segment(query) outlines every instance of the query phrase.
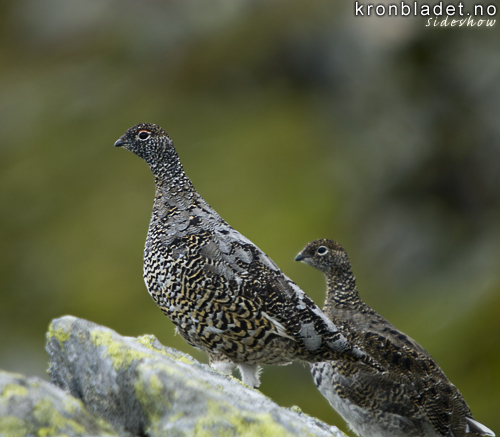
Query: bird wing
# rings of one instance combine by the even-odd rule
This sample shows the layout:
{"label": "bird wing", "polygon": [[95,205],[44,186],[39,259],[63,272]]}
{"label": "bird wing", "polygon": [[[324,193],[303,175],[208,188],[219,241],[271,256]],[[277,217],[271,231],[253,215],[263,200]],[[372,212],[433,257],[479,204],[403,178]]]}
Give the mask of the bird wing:
{"label": "bird wing", "polygon": [[[333,323],[309,297],[292,281],[288,278],[268,256],[247,238],[240,234],[221,219],[216,229],[211,235],[211,241],[200,251],[203,255],[216,264],[216,272],[230,281],[236,286],[235,291],[239,296],[259,302],[260,307],[268,320],[272,321],[278,335],[293,338],[298,341],[305,350],[315,354],[322,350],[325,356],[334,352],[338,354],[351,351],[352,347]],[[365,355],[358,350],[350,352],[357,359]]]}
{"label": "bird wing", "polygon": [[[380,325],[376,332],[370,331],[361,332],[357,329],[352,329],[350,335],[348,324],[343,326],[343,331],[347,338],[356,346],[369,352],[370,356],[389,369],[390,373],[381,376],[396,384],[405,383],[401,388],[404,392],[407,404],[414,403],[420,408],[421,413],[440,435],[447,436],[452,430],[465,428],[465,417],[471,415],[469,408],[457,388],[449,381],[444,373],[431,356],[415,341],[386,322],[385,329]],[[392,381],[395,377],[400,379]]]}

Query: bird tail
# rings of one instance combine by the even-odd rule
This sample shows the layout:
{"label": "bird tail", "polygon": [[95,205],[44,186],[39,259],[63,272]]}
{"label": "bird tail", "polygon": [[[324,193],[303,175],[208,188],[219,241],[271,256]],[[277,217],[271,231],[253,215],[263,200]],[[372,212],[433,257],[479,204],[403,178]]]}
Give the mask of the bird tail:
{"label": "bird tail", "polygon": [[473,434],[481,436],[495,436],[495,433],[484,425],[469,417],[466,417],[467,426],[467,430],[466,433],[469,434]]}
{"label": "bird tail", "polygon": [[[323,322],[326,326],[323,327],[323,339],[326,347],[324,352],[326,356],[330,355],[330,357],[322,360],[324,361],[337,360],[359,361],[383,373],[386,369],[365,352],[359,349],[348,340],[338,329],[335,325],[318,307],[316,313],[320,316],[319,320]],[[305,341],[306,347],[308,346],[307,341]],[[315,334],[318,330],[316,326]]]}

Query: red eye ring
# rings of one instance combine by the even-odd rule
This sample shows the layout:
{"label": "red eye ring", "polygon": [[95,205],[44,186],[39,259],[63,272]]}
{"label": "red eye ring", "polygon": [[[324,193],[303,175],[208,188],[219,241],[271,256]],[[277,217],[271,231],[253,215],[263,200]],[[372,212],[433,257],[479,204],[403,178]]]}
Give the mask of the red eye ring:
{"label": "red eye ring", "polygon": [[137,137],[141,140],[145,140],[149,138],[151,134],[151,132],[147,130],[140,130],[137,135]]}

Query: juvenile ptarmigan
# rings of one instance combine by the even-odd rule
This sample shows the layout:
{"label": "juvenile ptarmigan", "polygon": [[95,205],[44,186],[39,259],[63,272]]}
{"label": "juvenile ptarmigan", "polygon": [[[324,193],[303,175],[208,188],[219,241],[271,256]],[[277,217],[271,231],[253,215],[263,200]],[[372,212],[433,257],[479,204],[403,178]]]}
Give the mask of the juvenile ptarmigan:
{"label": "juvenile ptarmigan", "polygon": [[140,124],[129,129],[115,144],[129,150],[145,160],[153,172],[156,188],[153,210],[144,251],[144,278],[149,294],[176,326],[179,333],[189,344],[208,353],[211,365],[227,373],[236,363],[245,383],[255,387],[259,385],[259,364],[271,364],[282,365],[297,360],[312,362],[341,358],[351,361],[363,361],[377,368],[377,363],[349,343],[314,302],[286,276],[271,259],[250,241],[227,224],[197,192],[186,175],[170,138],[164,130],[154,124]]}
{"label": "juvenile ptarmigan", "polygon": [[459,391],[447,378],[435,361],[419,344],[397,329],[362,301],[358,293],[348,256],[339,244],[330,240],[317,240],[307,245],[295,258],[324,272],[327,283],[327,293],[323,310],[349,341],[368,354],[388,370],[381,372],[362,364],[340,360],[328,363],[316,363],[311,366],[314,381],[321,392],[355,432],[364,437],[426,437],[495,436],[493,432],[473,419],[469,408]]}

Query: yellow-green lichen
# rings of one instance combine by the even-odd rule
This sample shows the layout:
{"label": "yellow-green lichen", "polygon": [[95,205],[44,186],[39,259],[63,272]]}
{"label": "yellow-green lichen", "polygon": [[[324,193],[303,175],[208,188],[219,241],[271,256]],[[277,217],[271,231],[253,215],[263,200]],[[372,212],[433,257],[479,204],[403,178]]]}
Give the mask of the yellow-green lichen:
{"label": "yellow-green lichen", "polygon": [[171,353],[163,349],[156,348],[153,343],[157,339],[151,335],[144,335],[136,339],[141,344],[145,346],[149,349],[155,352],[161,353],[163,355],[173,359],[179,361],[183,362],[187,364],[194,364],[194,361],[189,359],[185,355],[181,354],[177,354]]}
{"label": "yellow-green lichen", "polygon": [[37,436],[40,437],[56,437],[54,436],[61,437],[71,437],[67,434],[61,434],[60,431],[55,429],[56,428],[44,427],[46,428],[41,428],[37,429]]}
{"label": "yellow-green lichen", "polygon": [[180,419],[184,416],[182,412],[179,411],[178,413],[170,417],[169,420],[170,423],[174,423]]}
{"label": "yellow-green lichen", "polygon": [[106,331],[100,329],[96,329],[90,332],[90,338],[92,342],[96,347],[103,346],[106,348],[106,354],[113,362],[113,367],[117,370],[121,368],[126,368],[130,366],[134,360],[150,358],[154,358],[154,353],[159,353],[176,361],[188,364],[195,363],[181,354],[170,353],[162,349],[156,348],[153,344],[155,337],[146,335],[142,336],[137,339],[140,344],[148,348],[152,352],[139,351],[119,341],[114,341],[112,332]]}
{"label": "yellow-green lichen", "polygon": [[79,412],[80,410],[84,410],[85,407],[81,401],[75,398],[75,399],[70,398],[65,402],[64,407],[65,412],[70,416],[75,414]]}
{"label": "yellow-green lichen", "polygon": [[56,330],[53,323],[52,322],[49,326],[48,335],[48,339],[54,338],[58,341],[61,346],[61,348],[64,352],[64,343],[70,339],[71,331],[72,330],[66,329],[64,328],[66,327],[60,327]]}
{"label": "yellow-green lichen", "polygon": [[159,375],[153,374],[150,379],[150,384],[151,390],[154,396],[159,396],[164,391],[164,387],[163,384],[158,376]]}
{"label": "yellow-green lichen", "polygon": [[143,409],[151,419],[158,414],[158,416],[154,418],[159,419],[163,413],[165,409],[170,409],[173,407],[165,394],[165,388],[160,378],[155,372],[158,370],[168,373],[169,375],[173,375],[177,373],[176,370],[161,363],[155,363],[155,364],[146,368],[142,366],[138,366],[138,377],[136,381],[135,388],[138,400]]}
{"label": "yellow-green lichen", "polygon": [[249,437],[253,436],[264,437],[286,437],[290,433],[281,425],[276,423],[270,413],[261,413],[243,412],[236,409],[230,404],[221,405],[220,402],[212,401],[208,403],[208,412],[200,418],[195,428],[195,436],[200,437],[207,437],[211,436],[216,432],[218,436],[227,437],[239,436],[244,435]]}
{"label": "yellow-green lichen", "polygon": [[97,347],[104,346],[106,350],[106,355],[112,360],[114,369],[118,370],[121,368],[128,368],[134,360],[138,360],[148,358],[152,358],[152,354],[147,352],[138,351],[120,342],[114,340],[111,332],[98,329],[96,329],[91,332],[90,337],[93,344]]}
{"label": "yellow-green lichen", "polygon": [[[34,407],[32,412],[33,417],[40,426],[37,429],[37,436],[41,437],[73,435],[85,435],[89,434],[87,429],[81,424],[72,418],[60,413],[49,400],[40,400]],[[112,426],[102,418],[94,417],[84,409],[80,401],[76,400],[70,400],[70,402],[65,403],[64,408],[65,412],[73,411],[77,413],[79,409],[77,404],[81,404],[81,416],[86,416],[90,423],[94,423],[96,428],[99,429],[99,434],[106,433],[110,435],[115,435]]]}
{"label": "yellow-green lichen", "polygon": [[152,344],[157,340],[155,336],[151,335],[143,335],[139,337],[138,336],[137,340],[139,343],[145,346],[154,351],[156,351],[166,355],[166,351],[158,349]]}
{"label": "yellow-green lichen", "polygon": [[[160,378],[154,371],[152,373],[149,365],[146,370],[143,366],[139,366],[138,371],[139,375],[136,381],[135,388],[137,398],[142,408],[143,412],[147,415],[149,427],[147,430],[148,434],[156,434],[158,433],[156,428],[167,411],[172,409],[171,403],[165,392],[165,388]],[[155,369],[157,366],[162,368],[170,374],[175,373],[172,369],[160,364],[156,364]]]}
{"label": "yellow-green lichen", "polygon": [[6,384],[2,392],[2,397],[7,399],[11,398],[15,396],[21,397],[25,397],[29,392],[27,388],[18,384]]}
{"label": "yellow-green lichen", "polygon": [[49,400],[41,400],[33,407],[33,416],[38,423],[48,425],[43,427],[44,426],[38,427],[37,434],[41,437],[61,435],[65,431],[73,431],[72,434],[85,434],[86,432],[85,428],[75,421],[60,414]]}
{"label": "yellow-green lichen", "polygon": [[32,431],[31,427],[28,427],[25,421],[17,417],[13,416],[2,416],[0,419],[0,435],[3,435],[11,437],[24,437]]}

